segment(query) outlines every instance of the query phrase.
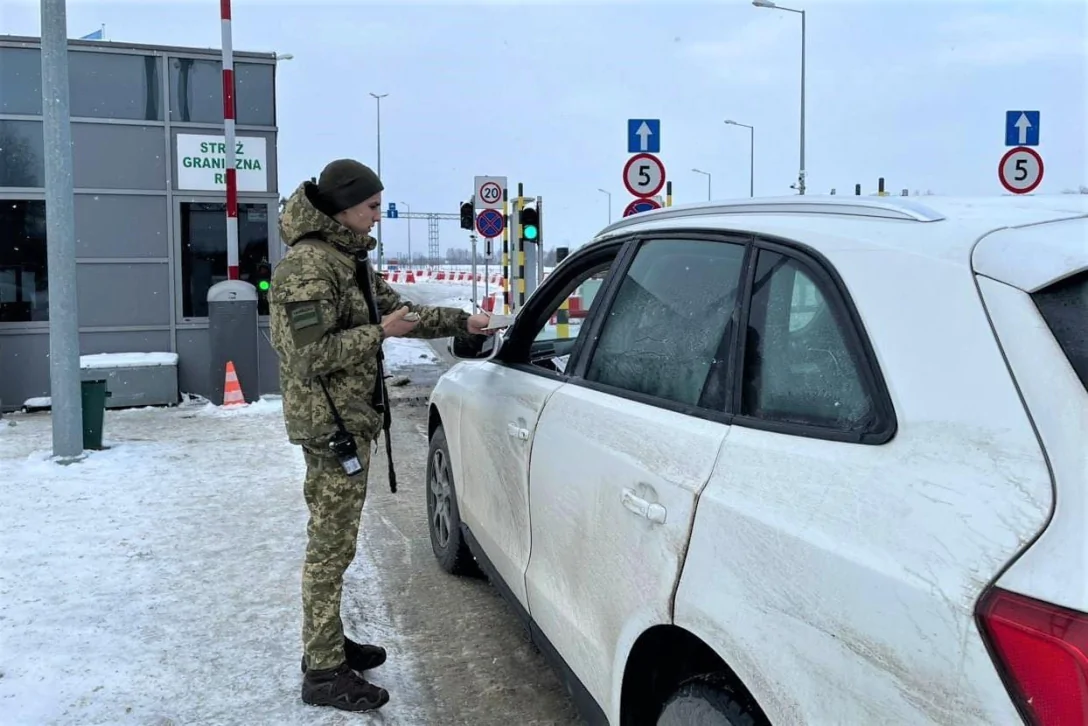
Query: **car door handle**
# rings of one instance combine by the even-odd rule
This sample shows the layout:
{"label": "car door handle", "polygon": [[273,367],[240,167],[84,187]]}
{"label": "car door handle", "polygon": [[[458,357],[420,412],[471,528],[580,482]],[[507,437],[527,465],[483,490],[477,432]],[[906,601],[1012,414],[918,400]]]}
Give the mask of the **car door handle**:
{"label": "car door handle", "polygon": [[638,497],[634,491],[630,489],[624,489],[621,498],[624,507],[636,514],[656,524],[665,524],[667,511],[662,505],[654,503],[649,503],[645,499]]}
{"label": "car door handle", "polygon": [[519,427],[514,423],[508,423],[508,435],[519,440],[526,441],[529,439],[529,433],[528,429]]}

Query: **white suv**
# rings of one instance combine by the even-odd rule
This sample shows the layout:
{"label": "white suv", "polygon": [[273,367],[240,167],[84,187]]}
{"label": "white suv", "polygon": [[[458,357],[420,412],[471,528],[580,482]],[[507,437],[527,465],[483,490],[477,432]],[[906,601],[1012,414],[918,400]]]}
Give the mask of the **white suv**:
{"label": "white suv", "polygon": [[[907,724],[1080,726],[1088,717],[1088,197],[1059,196],[970,200],[838,197],[796,197],[676,207],[637,215],[613,224],[559,265],[524,305],[508,332],[477,350],[454,344],[461,361],[440,380],[431,398],[428,510],[434,554],[447,572],[464,573],[478,565],[526,621],[535,642],[552,658],[588,722],[607,724],[808,724],[813,726]],[[586,310],[585,318],[567,321],[570,309]]]}

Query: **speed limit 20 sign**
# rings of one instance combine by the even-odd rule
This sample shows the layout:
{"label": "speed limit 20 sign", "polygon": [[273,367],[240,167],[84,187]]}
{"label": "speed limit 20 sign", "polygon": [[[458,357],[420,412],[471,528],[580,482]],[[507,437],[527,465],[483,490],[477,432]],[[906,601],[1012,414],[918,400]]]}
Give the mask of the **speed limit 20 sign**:
{"label": "speed limit 20 sign", "polygon": [[1041,156],[1032,148],[1025,146],[1019,146],[1008,150],[1001,159],[998,168],[999,180],[1006,190],[1015,194],[1026,194],[1035,190],[1041,183],[1044,173],[1044,166]]}
{"label": "speed limit 20 sign", "polygon": [[475,194],[475,202],[474,206],[475,210],[492,209],[501,210],[503,206],[503,194],[507,186],[507,177],[476,176],[474,180]]}
{"label": "speed limit 20 sign", "polygon": [[623,173],[623,179],[626,189],[634,196],[640,198],[654,197],[664,186],[666,178],[665,166],[655,155],[648,153],[640,153],[632,156],[625,165]]}

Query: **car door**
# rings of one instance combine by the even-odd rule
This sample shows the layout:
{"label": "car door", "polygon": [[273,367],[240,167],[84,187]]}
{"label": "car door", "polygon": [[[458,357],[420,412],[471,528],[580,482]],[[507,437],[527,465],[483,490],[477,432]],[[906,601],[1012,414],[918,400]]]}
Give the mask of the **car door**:
{"label": "car door", "polygon": [[652,625],[672,622],[671,601],[679,579],[696,502],[712,471],[728,430],[723,413],[738,291],[747,248],[745,239],[689,234],[641,239],[605,310],[598,311],[590,338],[598,342],[574,363],[574,378],[550,397],[536,427],[530,471],[529,497],[532,547],[526,579],[530,615],[541,633],[607,713],[615,715],[614,695],[626,656],[638,636]]}
{"label": "car door", "polygon": [[567,321],[563,314],[577,298],[579,308],[591,311],[593,302],[584,290],[606,276],[622,245],[617,243],[599,246],[590,252],[570,258],[531,297],[505,336],[499,353],[492,360],[467,366],[457,376],[462,392],[458,436],[462,483],[458,501],[461,517],[501,583],[523,607],[527,607],[524,579],[530,548],[528,496],[529,462],[539,415],[548,400],[568,379],[563,363],[580,340],[580,321]]}

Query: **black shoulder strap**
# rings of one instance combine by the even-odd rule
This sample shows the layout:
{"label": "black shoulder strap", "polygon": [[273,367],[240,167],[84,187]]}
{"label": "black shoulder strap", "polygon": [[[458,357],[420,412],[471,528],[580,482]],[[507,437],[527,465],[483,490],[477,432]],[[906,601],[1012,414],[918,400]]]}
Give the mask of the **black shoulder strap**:
{"label": "black shoulder strap", "polygon": [[[377,373],[371,405],[383,416],[383,431],[387,456],[390,489],[394,494],[397,490],[395,469],[393,460],[390,433],[392,421],[384,368],[384,351],[380,345],[377,354]],[[365,253],[355,259],[356,281],[364,296],[372,320],[380,324],[381,316],[373,287],[369,257]]]}

